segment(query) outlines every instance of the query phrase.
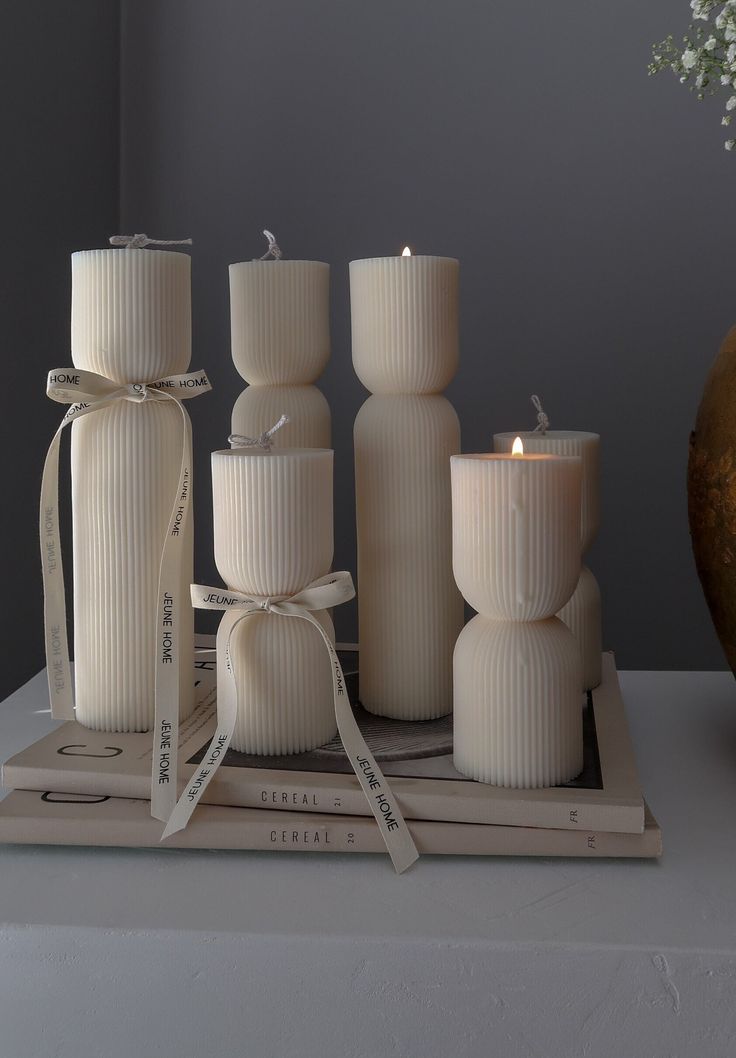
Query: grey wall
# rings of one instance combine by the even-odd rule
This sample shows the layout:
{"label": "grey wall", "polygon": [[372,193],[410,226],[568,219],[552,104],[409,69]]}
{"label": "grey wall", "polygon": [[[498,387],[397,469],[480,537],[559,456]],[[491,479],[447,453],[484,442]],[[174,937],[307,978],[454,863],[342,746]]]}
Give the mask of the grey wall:
{"label": "grey wall", "polygon": [[[273,227],[288,256],[323,259],[333,265],[333,358],[320,384],[333,406],[338,485],[351,495],[351,424],[365,394],[351,370],[347,267],[351,258],[395,253],[406,240],[420,252],[456,255],[462,262],[462,364],[448,394],[462,417],[465,450],[488,450],[491,432],[533,425],[529,393],[541,393],[555,426],[598,430],[603,437],[603,529],[591,560],[605,594],[605,638],[624,667],[720,667],[722,662],[689,555],[684,485],[688,435],[707,368],[736,311],[731,215],[736,159],[723,150],[719,104],[699,106],[672,77],[646,78],[650,42],[686,28],[687,0],[560,0],[556,4],[460,0],[154,0],[122,3],[120,217],[117,212],[117,4],[94,1],[60,5],[19,0],[9,6],[13,32],[1,36],[7,122],[4,202],[11,202],[2,248],[4,329],[10,378],[35,379],[10,410],[25,425],[21,455],[6,461],[15,506],[8,523],[13,591],[5,600],[5,641],[21,661],[14,682],[42,664],[39,579],[34,540],[38,476],[58,412],[41,398],[45,371],[68,357],[68,252],[102,244],[112,228],[194,238],[195,359],[211,373],[216,392],[191,404],[197,438],[198,580],[212,578],[208,452],[225,443],[232,404],[244,385],[229,360],[227,264],[262,253],[261,227]],[[355,569],[353,508],[337,511],[337,565]],[[340,614],[343,635],[354,633],[354,614]]]}
{"label": "grey wall", "polygon": [[[529,393],[542,393],[554,426],[598,430],[603,438],[603,529],[591,559],[605,600],[605,637],[624,667],[715,667],[723,664],[690,558],[684,485],[688,435],[707,367],[736,312],[736,276],[731,245],[736,159],[723,150],[719,105],[698,105],[672,77],[647,78],[650,42],[687,26],[687,0],[560,0],[554,4],[461,0],[159,0],[123,3],[122,222],[125,229],[194,237],[195,361],[210,370],[217,392],[191,406],[198,442],[198,578],[217,577],[211,557],[208,452],[226,441],[231,405],[243,386],[229,359],[227,263],[262,254],[261,227],[272,227],[288,256],[324,259],[333,265],[333,357],[321,385],[333,407],[338,484],[350,495],[352,421],[365,395],[350,363],[347,263],[351,258],[394,253],[408,240],[421,252],[458,256],[461,261],[463,362],[449,393],[461,417],[465,450],[488,450],[491,432],[534,425]],[[337,511],[337,565],[354,568],[353,509]]]}
{"label": "grey wall", "polygon": [[49,0],[5,0],[0,31],[0,144],[0,200],[3,204],[0,246],[0,334],[2,338],[4,385],[2,417],[3,475],[3,597],[1,614],[4,663],[0,669],[0,698],[43,667],[42,597],[37,538],[37,517],[40,476],[46,449],[63,412],[44,397],[47,371],[69,363],[69,254],[78,247],[100,245],[117,222],[119,203],[119,5],[116,0],[78,0],[64,4]]}

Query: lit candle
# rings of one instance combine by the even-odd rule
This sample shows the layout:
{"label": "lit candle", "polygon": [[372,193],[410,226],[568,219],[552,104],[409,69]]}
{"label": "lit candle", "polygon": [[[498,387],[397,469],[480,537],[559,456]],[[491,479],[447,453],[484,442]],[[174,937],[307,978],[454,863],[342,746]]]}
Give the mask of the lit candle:
{"label": "lit candle", "polygon": [[504,786],[533,787],[553,785],[573,778],[582,768],[581,660],[574,636],[554,614],[565,604],[575,587],[580,569],[579,524],[581,468],[579,458],[524,453],[520,441],[513,454],[456,455],[452,459],[453,569],[462,595],[479,612],[460,633],[454,654],[454,764],[460,772],[478,780]]}
{"label": "lit candle", "polygon": [[409,720],[425,720],[449,713],[452,707],[452,649],[463,622],[463,602],[453,580],[451,565],[451,508],[449,458],[460,449],[460,429],[456,412],[441,392],[456,372],[458,357],[458,261],[448,258],[412,255],[407,247],[401,256],[354,261],[350,265],[353,367],[371,394],[358,413],[354,431],[358,560],[358,589],[361,702],[369,712]]}
{"label": "lit candle", "polygon": [[[599,498],[599,434],[581,431],[551,430],[538,398],[533,398],[541,427],[534,431],[520,433],[510,432],[493,435],[494,451],[499,453],[510,452],[515,437],[520,436],[527,452],[574,456],[580,457],[582,465],[581,524],[581,550],[584,555],[598,532],[600,521]],[[601,652],[602,648],[600,591],[595,577],[587,567],[583,566],[577,588],[559,615],[572,631],[579,643],[583,659],[583,685],[586,690],[598,686],[601,680]]]}
{"label": "lit candle", "polygon": [[290,420],[273,440],[277,447],[329,448],[331,443],[331,417],[328,402],[314,383],[324,370],[330,354],[329,301],[329,265],[318,261],[284,260],[273,236],[266,231],[270,247],[263,259],[230,264],[231,336],[232,355],[237,370],[249,384],[234,405],[232,417],[232,433],[257,437],[284,412]]}

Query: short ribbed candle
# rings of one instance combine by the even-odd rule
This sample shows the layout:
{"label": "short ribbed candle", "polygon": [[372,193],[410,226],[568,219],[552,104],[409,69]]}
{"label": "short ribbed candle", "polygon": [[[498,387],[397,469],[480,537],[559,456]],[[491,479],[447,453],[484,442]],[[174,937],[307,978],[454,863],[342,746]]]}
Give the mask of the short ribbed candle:
{"label": "short ribbed candle", "polygon": [[449,457],[460,450],[460,426],[453,408],[440,392],[453,376],[458,364],[458,263],[456,259],[428,256],[404,256],[352,261],[350,267],[353,366],[360,380],[373,392],[359,412],[354,427],[358,561],[358,593],[361,703],[371,712],[395,718],[420,721],[447,714],[452,708],[452,648],[463,622],[463,606],[451,573],[451,515]]}
{"label": "short ribbed candle", "polygon": [[571,779],[582,771],[583,751],[580,687],[580,657],[574,636],[557,617],[530,623],[497,621],[478,615],[462,631],[455,650],[454,764],[467,777],[498,786],[528,788],[552,786]]}
{"label": "short ribbed candle", "polygon": [[[217,452],[212,454],[215,560],[221,576],[230,589],[262,597],[291,596],[329,571],[333,553],[332,450],[275,449],[270,452],[251,448]],[[270,755],[304,752],[328,741],[336,732],[329,658],[319,633],[305,621],[273,614],[257,615],[245,619],[233,632],[231,651],[238,688],[238,715],[232,746],[239,751]],[[328,613],[320,612],[319,621],[334,636]]]}
{"label": "short ribbed candle", "polygon": [[464,774],[481,781],[512,787],[544,787],[574,778],[582,766],[581,656],[576,640],[564,624],[553,616],[569,599],[580,574],[580,511],[581,461],[575,456],[478,454],[452,457],[453,566],[457,582],[465,598],[479,613],[460,634],[454,653],[454,717],[455,767]]}
{"label": "short ribbed candle", "polygon": [[330,354],[329,309],[329,265],[322,262],[287,260],[244,261],[230,266],[231,334],[233,360],[241,376],[252,385],[302,385],[314,382],[324,370]]}
{"label": "short ribbed candle", "polygon": [[[501,433],[494,435],[494,451],[499,453],[510,452],[516,436],[521,436],[526,452],[578,456],[582,463],[581,523],[581,551],[584,556],[598,532],[600,523],[599,482],[599,458],[600,438],[598,434],[582,431],[549,430],[545,432]],[[559,615],[571,629],[578,640],[583,657],[584,689],[592,689],[600,684],[602,675],[601,643],[602,639],[600,591],[591,570],[584,570],[579,584],[570,601]]]}
{"label": "short ribbed candle", "polygon": [[577,457],[480,455],[457,455],[452,458],[453,567],[457,584],[466,599],[479,613],[497,620],[530,622],[553,616],[570,598],[580,573],[579,519],[581,467]]}
{"label": "short ribbed candle", "polygon": [[[122,402],[73,423],[71,448],[74,569],[74,646],[77,719],[88,727],[114,731],[145,731],[153,726],[158,570],[181,461],[183,432],[181,411],[171,404]],[[71,346],[74,365],[122,382],[147,382],[188,369],[191,354],[190,259],[183,253],[143,249],[104,249],[72,254]],[[192,534],[190,529],[180,578],[182,598],[188,601],[179,614],[182,717],[193,708],[193,614],[188,602],[192,570]]]}
{"label": "short ribbed candle", "polygon": [[233,406],[231,432],[242,436],[257,437],[276,423],[282,414],[287,414],[289,421],[273,435],[272,445],[279,448],[329,448],[331,443],[331,413],[326,398],[315,385],[273,385],[269,386],[250,386],[241,393]]}

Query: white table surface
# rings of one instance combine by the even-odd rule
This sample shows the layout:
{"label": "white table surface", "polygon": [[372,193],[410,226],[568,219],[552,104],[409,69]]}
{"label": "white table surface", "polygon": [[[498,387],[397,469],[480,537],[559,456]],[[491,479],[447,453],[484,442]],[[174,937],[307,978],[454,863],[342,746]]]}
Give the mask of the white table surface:
{"label": "white table surface", "polygon": [[[399,878],[385,858],[370,856],[0,847],[0,1058],[118,1058],[159,1056],[367,1058],[386,1055],[461,1056],[631,1058],[635,1056],[722,1056],[736,1052],[736,690],[731,673],[626,672],[621,679],[645,794],[663,829],[665,854],[661,861],[487,859],[427,857]],[[41,674],[0,706],[0,758],[8,757],[51,728]]]}

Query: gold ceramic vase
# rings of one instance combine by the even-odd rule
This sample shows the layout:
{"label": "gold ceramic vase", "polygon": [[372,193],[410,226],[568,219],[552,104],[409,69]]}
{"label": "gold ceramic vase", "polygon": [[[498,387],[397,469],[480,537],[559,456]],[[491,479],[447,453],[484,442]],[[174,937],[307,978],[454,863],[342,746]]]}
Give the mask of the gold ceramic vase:
{"label": "gold ceramic vase", "polygon": [[731,669],[736,675],[736,325],[727,334],[708,376],[697,416],[695,429],[691,435],[688,471],[688,512],[693,551],[698,572],[714,625]]}

